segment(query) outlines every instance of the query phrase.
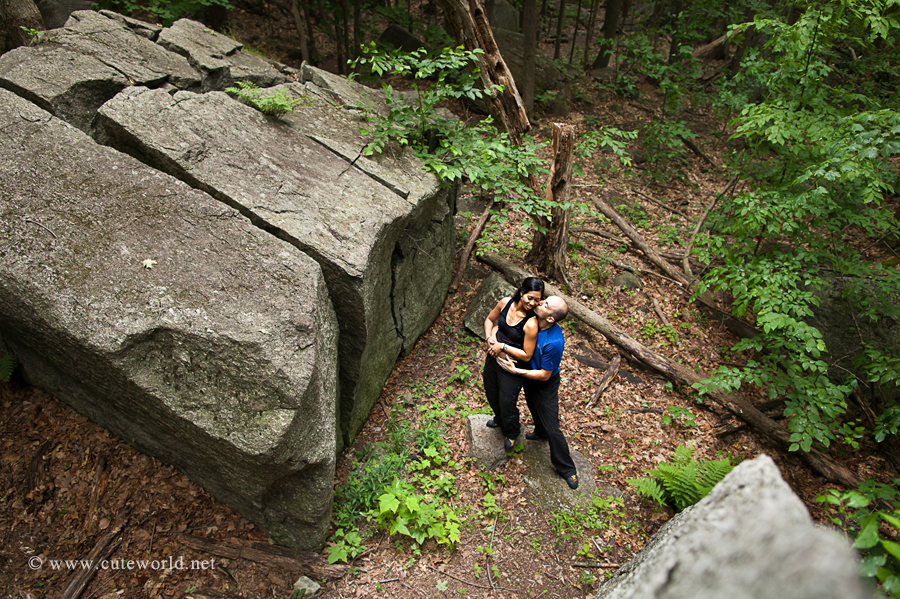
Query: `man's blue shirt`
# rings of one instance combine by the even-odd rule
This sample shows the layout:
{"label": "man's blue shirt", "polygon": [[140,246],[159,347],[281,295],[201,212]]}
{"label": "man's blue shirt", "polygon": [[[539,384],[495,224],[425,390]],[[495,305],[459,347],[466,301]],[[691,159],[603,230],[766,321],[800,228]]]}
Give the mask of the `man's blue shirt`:
{"label": "man's blue shirt", "polygon": [[561,360],[565,343],[565,340],[561,328],[556,322],[552,326],[547,329],[538,331],[535,348],[530,364],[530,370],[546,370],[551,372],[553,377],[559,374]]}

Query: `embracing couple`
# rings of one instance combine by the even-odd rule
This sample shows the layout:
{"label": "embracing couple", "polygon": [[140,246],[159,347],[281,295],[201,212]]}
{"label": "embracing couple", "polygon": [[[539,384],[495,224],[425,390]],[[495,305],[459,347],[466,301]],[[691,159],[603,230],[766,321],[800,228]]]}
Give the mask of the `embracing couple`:
{"label": "embracing couple", "polygon": [[539,278],[527,277],[513,296],[501,299],[489,314],[484,323],[488,346],[483,375],[484,389],[494,417],[486,423],[489,428],[500,428],[503,435],[505,450],[511,451],[521,431],[517,403],[519,391],[524,388],[526,402],[535,423],[535,430],[525,435],[526,440],[548,439],[552,464],[572,490],[578,487],[577,473],[564,436],[559,427],[559,405],[560,365],[565,342],[559,323],[568,314],[568,307],[562,298],[554,296],[544,298],[544,284]]}

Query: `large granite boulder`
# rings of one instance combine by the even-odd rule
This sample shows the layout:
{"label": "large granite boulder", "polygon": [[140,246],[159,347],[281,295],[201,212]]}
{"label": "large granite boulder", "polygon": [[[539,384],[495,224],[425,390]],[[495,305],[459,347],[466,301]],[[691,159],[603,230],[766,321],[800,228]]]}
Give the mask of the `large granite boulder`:
{"label": "large granite boulder", "polygon": [[341,328],[341,424],[346,441],[353,439],[369,414],[398,355],[407,350],[438,314],[449,283],[454,244],[451,194],[406,154],[375,161],[361,155],[364,142],[358,137],[358,123],[347,118],[344,109],[329,104],[318,95],[306,94],[304,85],[291,84],[282,90],[307,99],[286,122],[276,121],[220,92],[201,94],[180,91],[172,96],[163,91],[131,86],[99,109],[103,125],[115,146],[140,155],[151,164],[207,192],[248,216],[254,223],[298,247],[321,264]]}
{"label": "large granite boulder", "polygon": [[330,519],[336,445],[337,323],[320,266],[304,253],[253,225],[235,210],[176,179],[115,150],[97,144],[80,131],[12,93],[0,89],[0,238],[0,345],[17,355],[25,376],[141,450],[174,465],[279,542],[315,550],[323,544]]}
{"label": "large granite boulder", "polygon": [[[373,159],[363,156],[363,105],[385,110],[377,92],[312,68],[299,72],[243,54],[238,43],[186,20],[165,29],[112,13],[74,12],[64,28],[46,33],[47,42],[0,56],[4,125],[1,229],[9,242],[0,271],[0,332],[5,348],[18,354],[27,376],[143,450],[172,463],[278,540],[301,547],[320,547],[329,523],[335,456],[344,441],[352,441],[369,414],[398,356],[408,351],[441,310],[449,283],[454,251],[455,188],[442,188],[411,154],[396,147]],[[276,120],[217,90],[243,79],[304,100],[293,113]]]}
{"label": "large granite boulder", "polygon": [[647,544],[638,555],[600,588],[594,599],[654,598],[661,599],[779,598],[784,599],[862,599],[872,595],[863,590],[852,551],[836,533],[815,527],[803,504],[783,480],[778,469],[769,457],[763,455],[737,466],[698,504],[674,516]]}

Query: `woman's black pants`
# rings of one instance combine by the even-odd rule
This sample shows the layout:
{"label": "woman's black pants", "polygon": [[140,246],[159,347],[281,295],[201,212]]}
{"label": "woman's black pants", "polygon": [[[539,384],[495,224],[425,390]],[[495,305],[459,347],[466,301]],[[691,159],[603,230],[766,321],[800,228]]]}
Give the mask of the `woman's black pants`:
{"label": "woman's black pants", "polygon": [[509,373],[502,369],[497,363],[495,358],[488,354],[486,358],[483,373],[483,381],[486,397],[494,415],[494,421],[499,427],[505,438],[516,439],[522,430],[519,420],[519,411],[517,406],[518,396],[523,384],[523,378]]}

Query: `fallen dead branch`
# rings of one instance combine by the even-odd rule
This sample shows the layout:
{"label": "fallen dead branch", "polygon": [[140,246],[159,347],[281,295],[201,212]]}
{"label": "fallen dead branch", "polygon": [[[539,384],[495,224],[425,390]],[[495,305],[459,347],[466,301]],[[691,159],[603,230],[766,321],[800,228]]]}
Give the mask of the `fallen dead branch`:
{"label": "fallen dead branch", "polygon": [[649,274],[674,283],[678,285],[683,285],[679,282],[653,271],[646,271],[634,266],[619,262],[607,256],[604,256],[583,246],[583,250],[590,255],[607,261],[618,268],[630,271],[639,276],[642,274]]}
{"label": "fallen dead branch", "polygon": [[682,212],[675,208],[668,206],[665,204],[638,190],[632,190],[633,192],[660,207],[684,218],[689,221],[689,217]]}
{"label": "fallen dead branch", "polygon": [[[586,227],[571,227],[569,233],[583,233],[590,234],[605,238],[620,244],[631,246],[632,244],[631,240],[615,236],[606,232]],[[670,260],[682,261],[687,256],[695,266],[704,266],[689,256],[689,254],[664,250],[657,250],[658,254],[663,257]]]}
{"label": "fallen dead branch", "polygon": [[655,312],[659,317],[662,323],[667,326],[670,326],[670,323],[665,315],[662,310],[659,302],[656,298],[652,298],[652,304]]}
{"label": "fallen dead branch", "polygon": [[[588,356],[576,355],[572,356],[579,362],[587,366],[601,370],[607,370],[610,365],[606,363]],[[644,381],[638,377],[623,369],[620,369],[618,374],[623,378],[635,385],[647,385]]]}
{"label": "fallen dead branch", "polygon": [[63,599],[77,599],[81,595],[101,564],[105,560],[118,548],[122,541],[121,534],[127,521],[126,517],[120,515],[108,531],[102,535],[93,548],[82,563],[89,563],[89,567],[81,570],[71,578],[63,593]]}
{"label": "fallen dead branch", "polygon": [[244,559],[252,561],[271,567],[293,571],[316,578],[326,577],[330,579],[337,579],[342,577],[347,567],[329,564],[317,554],[263,543],[253,543],[249,545],[240,545],[229,543],[219,543],[210,539],[190,535],[180,534],[176,539],[181,543],[199,551],[230,559]]}
{"label": "fallen dead branch", "polygon": [[[563,294],[552,285],[545,283],[545,292],[549,295],[558,295],[568,303],[570,314],[601,333],[610,341],[626,351],[636,359],[649,366],[674,382],[690,387],[709,376],[705,373],[698,373],[683,365],[676,363],[644,346],[628,334],[577,301]],[[754,407],[750,401],[742,395],[712,391],[705,396],[720,407],[737,415],[781,450],[787,452],[791,443],[788,431]],[[795,452],[801,457],[818,473],[830,481],[849,487],[855,487],[862,481],[855,473],[831,459],[828,455],[814,449],[808,452]],[[510,283],[518,286],[526,276],[532,276],[523,269],[492,252],[485,252],[479,259],[502,273]]]}
{"label": "fallen dead branch", "polygon": [[617,354],[614,358],[612,362],[599,383],[597,388],[592,397],[585,407],[587,410],[600,397],[610,383],[615,377],[619,370],[621,360],[621,356]]}
{"label": "fallen dead branch", "polygon": [[450,292],[455,292],[458,288],[465,272],[471,252],[474,246],[476,241],[485,227],[490,217],[490,211],[493,207],[495,202],[492,198],[483,212],[473,231],[468,240],[461,256],[457,272],[450,286]]}
{"label": "fallen dead branch", "polygon": [[[640,234],[611,207],[602,200],[594,196],[590,198],[598,210],[613,221],[647,257],[652,263],[664,271],[667,275],[680,282],[688,289],[692,288],[694,281],[683,272],[666,261],[645,241]],[[747,322],[720,309],[707,294],[697,296],[696,301],[723,321],[728,330],[741,338],[754,338],[758,333],[755,328]]]}

